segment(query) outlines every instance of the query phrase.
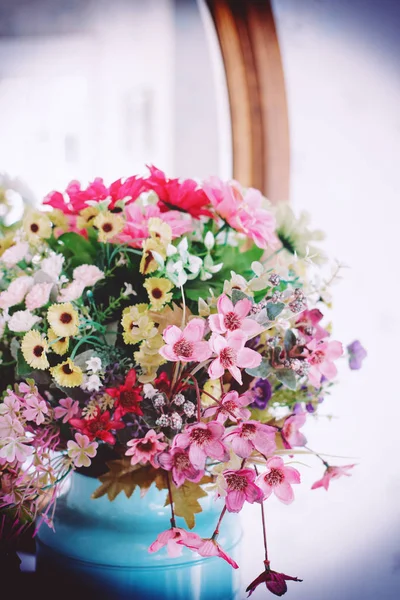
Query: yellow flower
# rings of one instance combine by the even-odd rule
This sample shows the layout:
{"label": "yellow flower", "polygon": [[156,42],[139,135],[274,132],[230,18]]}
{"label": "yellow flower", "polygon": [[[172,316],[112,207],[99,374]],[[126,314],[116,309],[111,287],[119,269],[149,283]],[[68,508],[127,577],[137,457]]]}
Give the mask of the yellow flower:
{"label": "yellow flower", "polygon": [[124,330],[123,337],[125,344],[136,344],[143,340],[156,335],[157,331],[154,321],[152,321],[148,315],[148,304],[136,304],[138,305],[131,306],[124,309],[121,323]]}
{"label": "yellow flower", "polygon": [[[201,404],[203,408],[207,408],[209,406],[215,405],[215,400],[212,398],[219,400],[222,394],[221,389],[221,385],[220,380],[214,380],[208,379],[203,387],[204,392],[207,392],[210,396],[205,393],[202,393],[201,398]],[[212,396],[213,398],[209,397]]]}
{"label": "yellow flower", "polygon": [[166,251],[164,247],[154,239],[150,238],[145,240],[143,244],[143,253],[140,265],[140,272],[145,275],[149,274],[159,269],[160,265],[154,257],[154,252],[157,252],[164,260],[166,257]]}
{"label": "yellow flower", "polygon": [[43,370],[49,368],[49,363],[47,359],[46,352],[48,349],[47,339],[41,335],[37,330],[32,330],[25,334],[21,344],[21,350],[25,360],[32,368]]}
{"label": "yellow flower", "polygon": [[123,230],[125,223],[124,218],[118,214],[114,214],[109,211],[105,211],[99,213],[93,220],[93,226],[98,229],[98,241],[105,243],[112,239],[119,233]]}
{"label": "yellow flower", "polygon": [[162,309],[165,303],[170,302],[172,298],[172,293],[169,292],[173,287],[172,282],[167,279],[163,278],[150,277],[145,280],[144,286],[147,291],[151,305],[151,308],[156,311]]}
{"label": "yellow flower", "polygon": [[14,233],[12,233],[0,239],[0,256],[9,248],[15,245],[14,237]]}
{"label": "yellow flower", "polygon": [[31,243],[37,243],[41,239],[48,239],[51,235],[52,229],[52,225],[51,221],[48,216],[44,213],[36,211],[29,210],[26,214],[23,220],[23,228],[27,235],[28,239]]}
{"label": "yellow flower", "polygon": [[67,230],[69,225],[68,220],[66,216],[61,210],[57,209],[53,209],[51,212],[47,213],[48,216],[54,226],[62,228],[63,230]]}
{"label": "yellow flower", "polygon": [[69,337],[65,336],[59,336],[50,328],[48,331],[48,336],[49,344],[50,348],[49,349],[59,355],[63,355],[67,352],[69,345]]}
{"label": "yellow flower", "polygon": [[148,224],[148,229],[151,237],[165,248],[171,243],[172,239],[172,230],[169,224],[156,217],[154,217],[149,219]]}
{"label": "yellow flower", "polygon": [[78,312],[73,307],[71,303],[63,303],[59,304],[54,304],[48,309],[47,316],[48,321],[52,329],[57,336],[62,337],[74,336],[78,333],[79,317]]}
{"label": "yellow flower", "polygon": [[80,385],[83,381],[83,374],[81,369],[69,358],[62,363],[61,363],[56,366],[51,368],[51,373],[55,380],[58,384],[64,387],[76,387]]}
{"label": "yellow flower", "polygon": [[81,210],[77,220],[77,224],[78,228],[84,229],[89,227],[93,225],[94,218],[99,214],[99,209],[94,206],[89,206]]}

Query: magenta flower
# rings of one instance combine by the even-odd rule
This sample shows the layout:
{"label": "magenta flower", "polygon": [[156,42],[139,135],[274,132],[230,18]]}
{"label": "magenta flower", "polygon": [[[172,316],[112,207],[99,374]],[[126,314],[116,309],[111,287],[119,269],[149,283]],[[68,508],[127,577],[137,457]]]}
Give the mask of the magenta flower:
{"label": "magenta flower", "polygon": [[294,494],[291,485],[300,483],[300,474],[294,467],[285,466],[284,462],[281,457],[276,456],[267,460],[266,465],[266,471],[258,476],[255,483],[263,490],[264,495],[263,499],[266,500],[274,492],[278,499],[285,504],[290,504],[294,499]]}
{"label": "magenta flower", "polygon": [[137,439],[133,439],[127,442],[128,449],[125,453],[126,456],[132,456],[131,463],[133,465],[140,463],[145,463],[150,462],[153,467],[159,468],[159,464],[155,463],[155,457],[158,453],[163,451],[167,445],[166,443],[158,441],[160,438],[165,437],[163,433],[156,434],[155,430],[149,430],[146,434],[144,438]]}
{"label": "magenta flower", "polygon": [[179,487],[187,480],[194,482],[199,482],[204,474],[204,470],[196,468],[191,462],[189,456],[189,452],[180,447],[174,447],[168,452],[164,452],[158,456],[157,460],[163,469],[170,471],[172,471],[172,478],[176,486]]}
{"label": "magenta flower", "polygon": [[251,415],[251,411],[245,407],[251,402],[252,398],[247,394],[242,394],[240,397],[237,391],[230,391],[224,396],[219,405],[215,405],[208,408],[204,411],[204,417],[209,417],[217,413],[217,421],[223,424],[228,418],[232,421],[243,420],[248,419]]}
{"label": "magenta flower", "polygon": [[271,570],[269,561],[265,560],[264,563],[265,567],[265,571],[258,576],[246,589],[246,592],[249,592],[248,597],[250,597],[255,590],[260,584],[264,583],[269,591],[275,595],[280,596],[284,595],[287,591],[287,586],[286,581],[290,580],[300,582],[303,580],[280,573]]}
{"label": "magenta flower", "polygon": [[349,357],[349,366],[351,370],[356,370],[360,369],[362,365],[362,361],[366,358],[367,354],[366,350],[358,340],[356,340],[347,346]]}
{"label": "magenta flower", "polygon": [[251,337],[257,334],[261,331],[261,327],[254,319],[247,318],[252,306],[250,299],[245,299],[239,300],[234,306],[230,299],[223,293],[219,298],[217,304],[218,313],[213,315],[208,318],[210,327],[212,331],[219,334],[223,334],[234,331],[239,329],[246,333],[247,337]]}
{"label": "magenta flower", "polygon": [[267,455],[271,454],[276,450],[275,436],[276,430],[275,428],[257,421],[250,420],[240,424],[236,427],[232,429],[224,436],[224,440],[229,442],[234,452],[242,458],[248,458],[255,449],[262,454]]}
{"label": "magenta flower", "polygon": [[176,558],[182,554],[182,546],[184,541],[193,541],[195,544],[199,535],[191,533],[181,528],[173,527],[167,530],[166,530],[159,534],[154,542],[150,546],[148,550],[149,553],[153,553],[158,551],[166,545],[168,554],[172,558]]}
{"label": "magenta flower", "polygon": [[356,465],[352,464],[353,465],[339,466],[328,466],[322,478],[316,482],[312,485],[311,489],[316,489],[320,487],[324,487],[328,491],[330,481],[338,478],[342,476],[350,476],[351,474],[347,472]]}
{"label": "magenta flower", "polygon": [[326,342],[313,339],[306,347],[309,353],[306,360],[311,366],[308,372],[310,383],[316,387],[319,387],[322,376],[329,380],[333,379],[337,373],[337,369],[333,361],[340,357],[343,353],[343,348],[341,343],[337,341]]}
{"label": "magenta flower", "polygon": [[302,333],[307,340],[307,341],[311,341],[313,339],[320,341],[320,340],[328,337],[329,333],[318,324],[323,319],[323,315],[319,309],[313,309],[311,310],[306,310],[300,313],[296,321],[296,326]]}
{"label": "magenta flower", "polygon": [[240,568],[232,558],[228,556],[215,539],[209,538],[202,538],[196,534],[190,534],[190,536],[178,541],[178,544],[183,545],[196,552],[202,556],[205,557],[217,556],[223,559],[231,565],[235,569]]}
{"label": "magenta flower", "polygon": [[248,503],[261,502],[263,498],[263,492],[254,482],[256,476],[254,470],[250,469],[240,469],[238,470],[227,470],[223,471],[224,482],[221,485],[224,491],[226,508],[230,512],[239,512],[242,508],[246,500]]}
{"label": "magenta flower", "polygon": [[205,328],[205,321],[200,318],[194,318],[188,324],[183,331],[175,325],[167,326],[163,333],[163,338],[166,343],[159,351],[162,356],[168,361],[197,362],[202,362],[208,359],[211,355],[211,350],[208,343],[203,340]]}
{"label": "magenta flower", "polygon": [[67,397],[59,401],[59,405],[54,410],[54,415],[56,419],[63,419],[63,423],[66,423],[72,418],[79,412],[79,402],[75,401],[71,398]]}
{"label": "magenta flower", "polygon": [[189,447],[189,459],[196,469],[204,469],[205,463],[207,457],[214,458],[225,463],[229,458],[229,454],[221,439],[224,432],[224,426],[214,420],[208,423],[197,423],[187,426],[184,432],[176,435],[173,443],[174,447],[186,449]]}
{"label": "magenta flower", "polygon": [[260,365],[262,358],[259,353],[245,346],[247,339],[247,335],[240,330],[236,330],[231,333],[225,338],[220,335],[213,333],[209,341],[210,346],[212,350],[217,356],[209,365],[208,372],[210,378],[214,380],[222,377],[227,369],[238,383],[242,386],[242,378],[240,368],[253,368]]}
{"label": "magenta flower", "polygon": [[304,446],[307,442],[306,437],[298,429],[303,426],[305,422],[307,417],[305,412],[302,413],[296,414],[291,416],[285,420],[282,430],[282,436],[283,442],[286,448],[291,448],[294,446]]}

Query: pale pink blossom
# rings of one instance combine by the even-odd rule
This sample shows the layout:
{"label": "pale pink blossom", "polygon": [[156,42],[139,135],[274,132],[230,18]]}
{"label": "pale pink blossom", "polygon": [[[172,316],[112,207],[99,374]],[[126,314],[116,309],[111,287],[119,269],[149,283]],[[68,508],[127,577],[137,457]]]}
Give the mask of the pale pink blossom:
{"label": "pale pink blossom", "polygon": [[0,293],[0,309],[6,309],[18,304],[22,303],[26,295],[33,285],[34,281],[33,277],[27,276],[22,276],[12,281],[6,290]]}
{"label": "pale pink blossom", "polygon": [[25,303],[28,310],[32,311],[45,305],[49,302],[50,295],[53,285],[52,283],[36,283],[31,289],[28,293],[25,299]]}
{"label": "pale pink blossom", "polygon": [[342,476],[352,476],[348,471],[356,466],[354,463],[350,465],[340,466],[328,466],[322,478],[316,482],[312,485],[311,489],[316,489],[320,487],[324,487],[328,491],[330,481],[338,478]]}
{"label": "pale pink blossom", "polygon": [[13,463],[15,459],[21,463],[25,462],[29,456],[30,456],[34,453],[34,449],[29,445],[30,441],[26,437],[22,437],[14,438],[9,437],[4,439],[0,441],[0,459],[4,459],[6,462]]}
{"label": "pale pink blossom", "polygon": [[197,552],[200,556],[207,557],[217,556],[223,559],[235,569],[240,568],[237,564],[222,548],[215,539],[209,538],[202,538],[196,534],[191,534],[190,536],[182,539],[177,543]]}
{"label": "pale pink blossom", "polygon": [[73,270],[73,279],[80,282],[84,283],[84,287],[91,287],[95,285],[98,281],[103,280],[105,276],[103,272],[97,266],[93,265],[84,264],[77,267]]}
{"label": "pale pink blossom", "polygon": [[163,333],[163,338],[167,345],[160,348],[159,352],[167,361],[198,362],[202,362],[208,359],[212,353],[208,343],[203,340],[206,322],[200,318],[193,318],[183,330],[174,325],[166,327]]}
{"label": "pale pink blossom", "polygon": [[255,483],[261,488],[264,494],[263,499],[268,499],[273,492],[280,501],[286,504],[290,504],[294,499],[294,493],[291,484],[300,484],[300,474],[295,468],[285,465],[283,460],[281,457],[275,456],[276,457],[269,458],[266,463],[266,471],[258,476]]}
{"label": "pale pink blossom", "polygon": [[62,254],[51,253],[51,255],[43,259],[40,264],[41,271],[44,273],[54,282],[58,281],[61,274],[65,258]]}
{"label": "pale pink blossom", "polygon": [[298,429],[305,424],[307,416],[305,412],[297,414],[291,416],[286,419],[282,428],[282,436],[285,447],[290,448],[294,446],[304,446],[307,442],[306,437]]}
{"label": "pale pink blossom", "polygon": [[307,361],[311,366],[308,372],[309,382],[317,388],[320,384],[322,376],[329,380],[333,379],[337,373],[337,368],[333,361],[339,358],[343,353],[343,348],[341,343],[337,341],[324,342],[313,339],[312,341],[307,344],[306,349],[308,352]]}
{"label": "pale pink blossom", "polygon": [[89,467],[91,463],[90,459],[96,456],[98,443],[94,441],[90,441],[89,437],[80,433],[75,433],[75,441],[69,440],[67,444],[68,451],[68,455],[72,460],[76,468],[85,467]]}
{"label": "pale pink blossom", "polygon": [[189,458],[191,463],[198,469],[204,469],[207,456],[223,462],[229,460],[229,454],[221,439],[224,432],[225,431],[223,425],[214,421],[207,423],[199,422],[186,427],[184,432],[176,435],[173,442],[174,447],[186,449],[189,448]]}
{"label": "pale pink blossom", "polygon": [[8,268],[14,267],[17,263],[23,260],[27,255],[29,251],[29,243],[21,241],[10,247],[6,249],[2,255],[1,254],[0,261]]}
{"label": "pale pink blossom", "polygon": [[12,416],[8,413],[3,416],[0,416],[0,439],[11,438],[15,438],[19,437],[24,434],[24,429],[22,425],[18,419]]}
{"label": "pale pink blossom", "polygon": [[66,423],[79,412],[79,402],[75,401],[71,398],[67,397],[59,401],[59,406],[55,407],[54,411],[54,415],[56,419],[63,419],[63,423]]}
{"label": "pale pink blossom", "polygon": [[225,496],[225,502],[228,512],[239,512],[243,507],[245,501],[250,503],[261,502],[263,497],[263,491],[254,483],[256,475],[254,469],[246,469],[232,470],[227,470],[223,471],[223,483],[222,481],[223,491],[221,489],[219,494]]}
{"label": "pale pink blossom", "polygon": [[34,421],[38,425],[42,424],[45,419],[45,415],[47,415],[49,411],[48,405],[42,398],[32,394],[25,397],[25,401],[26,407],[23,413],[24,418],[29,421]]}
{"label": "pale pink blossom", "polygon": [[162,432],[157,434],[153,429],[147,432],[144,438],[134,439],[127,442],[128,449],[125,453],[126,456],[131,456],[131,464],[134,465],[139,463],[144,464],[150,462],[153,467],[159,468],[159,464],[155,460],[156,455],[163,451],[168,444],[158,441],[165,436]]}
{"label": "pale pink blossom", "polygon": [[204,412],[204,417],[208,417],[217,414],[216,421],[224,424],[227,419],[235,422],[239,420],[247,420],[251,415],[251,411],[244,407],[251,403],[253,399],[250,395],[245,393],[240,396],[237,391],[230,391],[223,397],[219,404],[207,408]]}
{"label": "pale pink blossom", "polygon": [[78,299],[82,296],[85,286],[84,282],[80,280],[74,280],[59,291],[57,298],[57,302],[70,302]]}
{"label": "pale pink blossom", "polygon": [[20,398],[16,395],[14,391],[7,389],[7,395],[5,396],[3,401],[0,405],[0,414],[7,414],[11,415],[11,417],[15,418],[20,409],[21,404],[20,403]]}
{"label": "pale pink blossom", "polygon": [[231,333],[225,338],[220,335],[213,333],[209,341],[210,346],[212,350],[217,356],[211,363],[208,368],[208,374],[212,380],[218,379],[224,375],[226,368],[238,383],[242,386],[242,378],[240,368],[253,368],[260,365],[262,358],[261,354],[245,346],[247,339],[247,335],[240,330],[236,330]]}
{"label": "pale pink blossom", "polygon": [[39,316],[34,315],[28,310],[24,310],[22,311],[16,311],[11,317],[8,322],[8,327],[10,331],[17,332],[26,332],[31,330],[35,324],[42,320]]}
{"label": "pale pink blossom", "polygon": [[176,558],[182,554],[183,546],[184,544],[179,542],[191,540],[195,544],[197,540],[197,534],[191,533],[179,527],[173,527],[160,533],[155,540],[150,546],[148,550],[151,553],[157,552],[162,548],[166,546],[168,554],[171,558]]}
{"label": "pale pink blossom", "polygon": [[242,458],[246,458],[250,456],[253,451],[256,450],[265,456],[271,454],[276,450],[275,436],[276,430],[274,427],[258,422],[260,421],[251,420],[240,424],[235,427],[230,429],[228,433],[224,436],[224,441],[228,442],[235,453]]}
{"label": "pale pink blossom", "polygon": [[149,237],[149,232],[148,223],[151,218],[160,218],[171,227],[172,235],[173,239],[180,237],[186,233],[193,230],[193,223],[191,218],[187,215],[179,211],[171,210],[162,213],[160,209],[157,205],[148,205],[144,207],[137,204],[131,204],[125,207],[125,217],[126,221],[124,229],[117,237],[119,242],[128,244],[136,247],[141,248],[143,241]]}
{"label": "pale pink blossom", "polygon": [[261,332],[261,326],[254,320],[247,317],[251,309],[252,305],[251,301],[247,298],[238,301],[235,306],[225,293],[218,298],[217,307],[218,313],[208,317],[211,330],[219,334],[223,334],[237,330],[242,330],[249,338]]}
{"label": "pale pink blossom", "polygon": [[202,478],[205,470],[196,468],[191,462],[189,456],[189,452],[182,448],[178,447],[174,447],[168,452],[164,452],[158,456],[157,460],[163,469],[170,471],[172,471],[172,478],[176,486],[179,487],[187,480],[194,482],[199,482]]}

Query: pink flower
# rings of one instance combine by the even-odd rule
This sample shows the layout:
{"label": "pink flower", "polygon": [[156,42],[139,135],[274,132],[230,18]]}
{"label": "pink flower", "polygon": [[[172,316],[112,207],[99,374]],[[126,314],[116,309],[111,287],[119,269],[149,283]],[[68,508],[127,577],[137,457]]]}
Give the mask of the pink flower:
{"label": "pink flower", "polygon": [[194,482],[199,482],[202,478],[205,470],[196,468],[191,462],[187,451],[180,447],[174,447],[169,452],[165,452],[159,455],[157,459],[162,468],[169,471],[172,471],[172,478],[176,486],[179,487],[187,480]]}
{"label": "pink flower", "polygon": [[219,405],[212,406],[206,409],[204,413],[204,417],[209,417],[217,413],[217,422],[224,423],[228,419],[234,421],[248,419],[251,415],[251,411],[243,407],[247,406],[252,401],[252,397],[248,394],[242,394],[240,397],[237,391],[230,391],[224,396]]}
{"label": "pink flower", "polygon": [[200,318],[194,318],[188,324],[183,331],[175,325],[167,326],[163,333],[163,338],[166,343],[159,351],[162,356],[169,361],[196,362],[202,362],[208,359],[212,353],[208,343],[203,340],[205,328],[205,321]]}
{"label": "pink flower", "polygon": [[4,251],[0,258],[0,262],[4,263],[7,268],[10,268],[14,266],[19,262],[25,258],[29,251],[29,244],[26,242],[18,242]]}
{"label": "pink flower", "polygon": [[175,436],[173,444],[175,447],[187,449],[189,446],[189,459],[196,469],[204,469],[205,465],[205,461],[207,457],[213,458],[223,462],[229,460],[229,455],[226,448],[221,440],[224,430],[223,425],[214,421],[207,423],[197,423],[187,426],[184,432]]}
{"label": "pink flower", "polygon": [[20,463],[24,463],[30,455],[31,456],[34,452],[34,448],[28,444],[31,442],[26,437],[22,437],[14,438],[9,437],[2,440],[0,451],[0,460],[3,459],[7,462],[13,463],[15,459]]}
{"label": "pink flower", "polygon": [[244,346],[247,340],[247,335],[241,331],[237,330],[232,332],[226,339],[220,335],[213,333],[209,341],[210,346],[212,350],[217,356],[209,365],[208,372],[210,378],[214,380],[222,377],[227,369],[238,383],[242,386],[242,378],[240,368],[253,368],[259,366],[263,357],[257,352]]}
{"label": "pink flower", "polygon": [[54,410],[54,415],[57,420],[63,418],[63,423],[66,423],[79,412],[79,402],[75,401],[71,398],[67,397],[59,401],[59,405]]}
{"label": "pink flower", "polygon": [[51,283],[39,283],[34,285],[28,293],[25,299],[26,308],[31,311],[41,307],[48,303],[50,295],[51,290],[54,284]]}
{"label": "pink flower", "polygon": [[24,434],[24,429],[22,425],[17,418],[8,413],[3,416],[0,416],[0,440],[7,438],[15,438],[19,437]]}
{"label": "pink flower", "polygon": [[23,400],[14,393],[11,389],[7,389],[7,395],[5,396],[2,404],[0,404],[0,414],[8,414],[15,419],[20,408],[20,401]]}
{"label": "pink flower", "polygon": [[224,440],[229,442],[234,452],[242,458],[248,458],[255,449],[263,455],[271,454],[276,450],[275,435],[276,431],[274,427],[252,420],[243,423],[232,429],[224,436]]}
{"label": "pink flower", "polygon": [[147,239],[149,235],[148,223],[151,218],[160,218],[171,227],[172,237],[174,239],[183,235],[193,229],[193,224],[191,218],[185,218],[189,215],[173,210],[163,213],[157,205],[150,205],[143,207],[136,204],[131,204],[125,208],[125,213],[126,223],[122,232],[118,236],[118,241],[124,243],[141,248],[143,240]]}
{"label": "pink flower", "polygon": [[227,562],[235,569],[239,568],[236,562],[231,558],[230,558],[216,541],[215,539],[206,538],[202,538],[196,534],[190,534],[190,537],[183,539],[177,543],[181,545],[184,545],[192,550],[194,550],[200,555],[204,557],[218,556],[223,559]]}
{"label": "pink flower", "polygon": [[286,448],[290,448],[294,446],[304,446],[307,442],[306,438],[300,431],[299,433],[299,428],[303,426],[306,420],[306,413],[301,413],[299,414],[293,415],[286,419],[283,426],[282,430],[282,434],[283,442]]}
{"label": "pink flower", "polygon": [[312,485],[311,489],[316,489],[320,487],[324,487],[328,491],[330,481],[338,478],[342,476],[350,476],[349,470],[357,465],[353,464],[352,465],[340,466],[328,466],[322,478],[316,482]]}
{"label": "pink flower", "polygon": [[264,500],[268,498],[274,492],[278,499],[285,504],[290,504],[294,499],[294,494],[291,485],[300,483],[300,474],[295,468],[286,466],[285,465],[281,457],[276,456],[267,460],[266,465],[266,472],[259,475],[256,480],[257,485],[264,491]]}
{"label": "pink flower", "polygon": [[73,270],[73,279],[82,282],[84,285],[84,287],[91,287],[95,285],[100,280],[104,279],[104,273],[95,265],[84,264],[77,267]]}
{"label": "pink flower", "polygon": [[254,482],[256,475],[253,469],[241,469],[237,470],[227,470],[223,471],[224,483],[221,484],[224,489],[225,501],[228,512],[239,512],[242,508],[246,500],[248,503],[261,502],[263,497],[263,492]]}
{"label": "pink flower", "polygon": [[47,404],[40,396],[38,397],[32,394],[25,397],[25,403],[27,407],[24,411],[23,416],[29,421],[34,421],[38,425],[42,424],[45,419],[45,415],[47,415],[49,411]]}
{"label": "pink flower", "polygon": [[306,347],[309,353],[306,359],[311,366],[308,372],[308,376],[311,384],[318,388],[320,384],[322,376],[329,380],[333,379],[337,373],[337,369],[333,361],[340,357],[343,353],[343,348],[341,343],[337,341],[326,342],[313,339]]}
{"label": "pink flower", "polygon": [[280,596],[284,595],[287,591],[287,586],[286,581],[290,580],[299,582],[303,581],[300,579],[270,570],[270,563],[266,559],[264,562],[265,567],[265,571],[262,573],[253,581],[249,585],[246,589],[246,592],[249,592],[248,597],[250,597],[255,590],[260,584],[265,583],[267,589],[275,595]]}
{"label": "pink flower", "polygon": [[166,545],[168,554],[171,558],[175,558],[181,555],[184,543],[183,542],[191,540],[195,543],[197,539],[197,534],[191,533],[179,527],[173,527],[164,531],[158,535],[156,540],[151,544],[148,550],[151,553],[157,552]]}
{"label": "pink flower", "polygon": [[306,310],[299,314],[296,321],[296,327],[301,331],[305,338],[309,341],[315,339],[318,341],[329,336],[329,333],[318,324],[323,319],[323,315],[319,309],[313,309],[311,310]]}
{"label": "pink flower", "polygon": [[76,468],[77,467],[89,467],[91,463],[90,459],[96,456],[98,443],[94,441],[90,441],[89,437],[79,433],[75,433],[75,441],[69,440],[67,444],[68,451],[68,455],[72,460]]}
{"label": "pink flower", "polygon": [[156,432],[152,429],[147,432],[144,438],[137,439],[133,439],[127,442],[128,449],[125,453],[126,456],[132,456],[131,463],[133,465],[140,463],[145,463],[150,462],[153,467],[159,468],[159,464],[155,463],[155,456],[164,450],[167,445],[166,443],[158,441],[160,438],[165,437],[163,433],[156,434]]}
{"label": "pink flower", "polygon": [[260,325],[254,320],[247,317],[251,309],[252,305],[251,301],[247,299],[240,300],[234,305],[227,295],[223,294],[219,298],[217,304],[218,313],[210,316],[208,319],[211,330],[219,334],[223,334],[234,331],[239,329],[251,337],[257,334],[261,331]]}
{"label": "pink flower", "polygon": [[79,299],[82,295],[85,287],[85,283],[80,280],[74,280],[59,291],[57,298],[57,302],[70,302]]}
{"label": "pink flower", "polygon": [[0,293],[0,309],[6,309],[18,304],[22,303],[25,296],[32,287],[34,283],[33,277],[27,276],[22,276],[12,281],[6,290]]}

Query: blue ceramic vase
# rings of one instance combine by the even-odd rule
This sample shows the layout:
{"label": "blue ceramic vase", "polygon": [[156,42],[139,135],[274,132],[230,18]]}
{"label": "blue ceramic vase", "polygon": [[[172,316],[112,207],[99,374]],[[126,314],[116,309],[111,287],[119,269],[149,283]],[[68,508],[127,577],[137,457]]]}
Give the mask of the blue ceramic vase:
{"label": "blue ceramic vase", "polygon": [[[239,587],[238,572],[220,558],[203,558],[184,547],[182,556],[174,559],[169,558],[165,548],[156,553],[150,554],[147,549],[160,532],[170,527],[170,508],[164,507],[166,491],[160,491],[153,485],[142,499],[137,488],[129,500],[122,492],[112,503],[106,496],[93,500],[90,496],[99,485],[99,480],[76,473],[72,473],[69,489],[58,499],[54,517],[55,532],[44,524],[40,527],[37,539],[37,570],[39,574],[59,576],[72,585],[76,581],[76,589],[85,590],[86,598],[92,592],[94,598],[118,600],[124,598],[146,600],[150,599],[177,600],[232,600],[237,598]],[[208,496],[200,501],[204,510],[196,516],[195,532],[204,537],[211,537],[224,503]],[[218,541],[224,550],[237,561],[241,530],[238,516],[226,513],[221,525]],[[177,518],[177,526],[186,527],[183,519]]]}

